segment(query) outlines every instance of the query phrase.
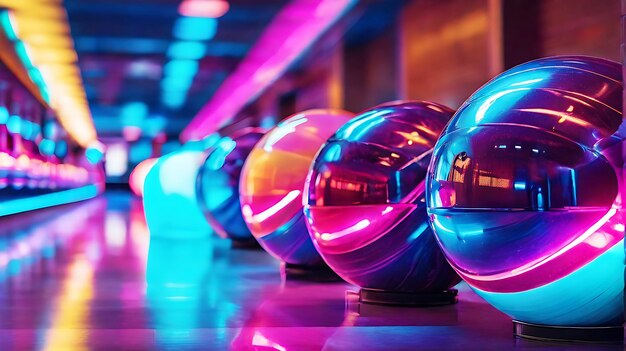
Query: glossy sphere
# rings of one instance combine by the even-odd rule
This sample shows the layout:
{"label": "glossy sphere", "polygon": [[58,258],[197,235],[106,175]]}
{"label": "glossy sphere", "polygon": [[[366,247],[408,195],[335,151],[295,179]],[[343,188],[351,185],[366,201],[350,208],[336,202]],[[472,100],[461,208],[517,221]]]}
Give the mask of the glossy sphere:
{"label": "glossy sphere", "polygon": [[433,146],[453,111],[444,106],[427,102],[394,102],[366,111],[342,127],[323,147],[315,160],[307,180],[306,213],[311,236],[318,250],[332,269],[345,280],[361,287],[393,291],[442,291],[456,284],[460,279],[448,264],[436,243],[428,224],[424,195],[424,181]]}
{"label": "glossy sphere", "polygon": [[149,172],[156,163],[158,159],[156,158],[149,158],[139,163],[133,170],[129,176],[129,185],[131,190],[135,195],[139,197],[143,197],[145,180]]}
{"label": "glossy sphere", "polygon": [[239,197],[239,184],[242,167],[246,159],[256,144],[264,134],[265,130],[260,128],[246,128],[221,139],[207,152],[207,156],[199,173],[198,192],[198,200],[208,221],[219,236],[237,241],[255,241],[253,237],[245,223],[241,213]]}
{"label": "glossy sphere", "polygon": [[437,143],[427,183],[428,209],[436,235],[447,257],[461,276],[486,300],[515,319],[531,323],[567,326],[621,324],[623,309],[624,265],[624,225],[621,213],[620,178],[622,137],[615,133],[622,122],[622,98],[621,69],[618,63],[587,57],[553,57],[526,63],[503,73],[478,90],[459,110]]}
{"label": "glossy sphere", "polygon": [[242,173],[240,194],[243,215],[250,229],[263,248],[277,258],[287,263],[297,265],[322,265],[323,261],[315,249],[308,234],[302,209],[302,194],[307,173],[316,153],[326,140],[342,125],[351,119],[354,115],[348,112],[336,110],[311,110],[289,117],[269,132],[257,145],[246,162]]}
{"label": "glossy sphere", "polygon": [[195,150],[182,149],[182,150],[162,156],[149,171],[144,183],[143,194],[143,204],[147,223],[150,229],[150,237],[160,237],[176,239],[199,238],[208,237],[212,232],[202,213],[196,197],[196,180],[198,172],[204,158],[203,152]]}

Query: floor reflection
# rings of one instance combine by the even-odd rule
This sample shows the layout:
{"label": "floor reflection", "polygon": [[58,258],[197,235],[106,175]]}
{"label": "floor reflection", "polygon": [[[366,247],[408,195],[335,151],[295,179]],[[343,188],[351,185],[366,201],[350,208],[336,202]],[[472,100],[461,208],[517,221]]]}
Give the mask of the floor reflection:
{"label": "floor reflection", "polygon": [[[278,262],[260,250],[233,250],[227,241],[212,237],[197,239],[151,238],[144,219],[141,203],[124,193],[111,193],[103,197],[79,204],[0,219],[4,231],[0,239],[0,350],[271,350],[470,349],[541,349],[548,345],[512,339],[510,320],[483,302],[464,285],[460,286],[460,303],[455,306],[424,308],[394,308],[359,304],[351,292],[357,289],[345,283],[314,283],[281,280]],[[624,349],[620,346],[576,346],[586,349]]]}

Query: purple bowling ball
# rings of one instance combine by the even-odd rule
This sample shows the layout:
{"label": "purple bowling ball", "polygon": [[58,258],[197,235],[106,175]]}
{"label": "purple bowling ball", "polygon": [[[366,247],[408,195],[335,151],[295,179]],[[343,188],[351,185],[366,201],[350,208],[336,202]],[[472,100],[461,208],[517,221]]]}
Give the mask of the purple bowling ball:
{"label": "purple bowling ball", "polygon": [[344,125],[330,138],[317,155],[307,179],[305,198],[305,212],[309,231],[316,247],[328,265],[345,280],[363,288],[396,292],[441,292],[455,285],[461,280],[447,262],[436,242],[428,223],[424,190],[424,183],[433,147],[439,135],[455,111],[432,102],[407,101],[387,103],[364,112]]}
{"label": "purple bowling ball", "polygon": [[199,172],[197,195],[204,214],[208,222],[220,237],[229,239],[238,244],[256,242],[245,222],[241,212],[239,197],[239,182],[244,162],[256,144],[265,133],[265,129],[259,128],[245,128],[221,139],[207,152],[207,156]]}
{"label": "purple bowling ball", "polygon": [[[428,209],[434,231],[446,256],[463,279],[480,295],[493,305],[516,320],[527,323],[556,326],[616,326],[617,336],[623,336],[622,329],[624,309],[624,220],[622,209],[623,133],[619,129],[622,124],[622,73],[620,63],[590,57],[566,56],[540,59],[517,66],[494,78],[470,97],[457,112],[437,143],[427,181]],[[575,337],[585,338],[577,330]]]}

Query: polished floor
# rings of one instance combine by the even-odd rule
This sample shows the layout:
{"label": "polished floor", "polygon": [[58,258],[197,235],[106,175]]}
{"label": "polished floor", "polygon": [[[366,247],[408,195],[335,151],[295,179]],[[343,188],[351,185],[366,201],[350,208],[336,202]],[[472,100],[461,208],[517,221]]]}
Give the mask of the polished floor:
{"label": "polished floor", "polygon": [[280,275],[279,264],[262,251],[230,249],[228,242],[217,238],[194,240],[151,239],[143,217],[141,203],[124,193],[111,193],[84,203],[2,219],[0,243],[0,350],[314,350],[495,350],[590,349],[624,350],[623,345],[575,345],[542,343],[515,339],[511,336],[512,326],[508,318],[485,303],[465,286],[460,284],[460,302],[453,306],[425,308],[396,308],[357,304],[353,292],[355,287],[342,283],[316,283],[284,280]]}

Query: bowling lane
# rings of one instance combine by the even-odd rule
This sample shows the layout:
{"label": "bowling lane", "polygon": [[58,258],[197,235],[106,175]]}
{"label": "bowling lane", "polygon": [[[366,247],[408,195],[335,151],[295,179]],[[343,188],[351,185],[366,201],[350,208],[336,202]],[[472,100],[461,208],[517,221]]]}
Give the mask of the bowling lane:
{"label": "bowling lane", "polygon": [[[151,239],[143,217],[141,203],[125,193],[111,192],[100,198],[79,204],[1,219],[2,233],[0,240],[0,350],[385,350],[468,349],[472,350],[541,349],[555,345],[516,340],[511,337],[512,324],[508,318],[485,303],[464,285],[459,286],[461,301],[455,306],[424,308],[395,308],[357,304],[355,297],[356,288],[344,283],[318,283],[284,280],[279,273],[279,264],[262,250],[231,250],[227,241],[216,238],[197,240]],[[622,346],[596,346],[576,346],[582,349],[622,349]]]}

